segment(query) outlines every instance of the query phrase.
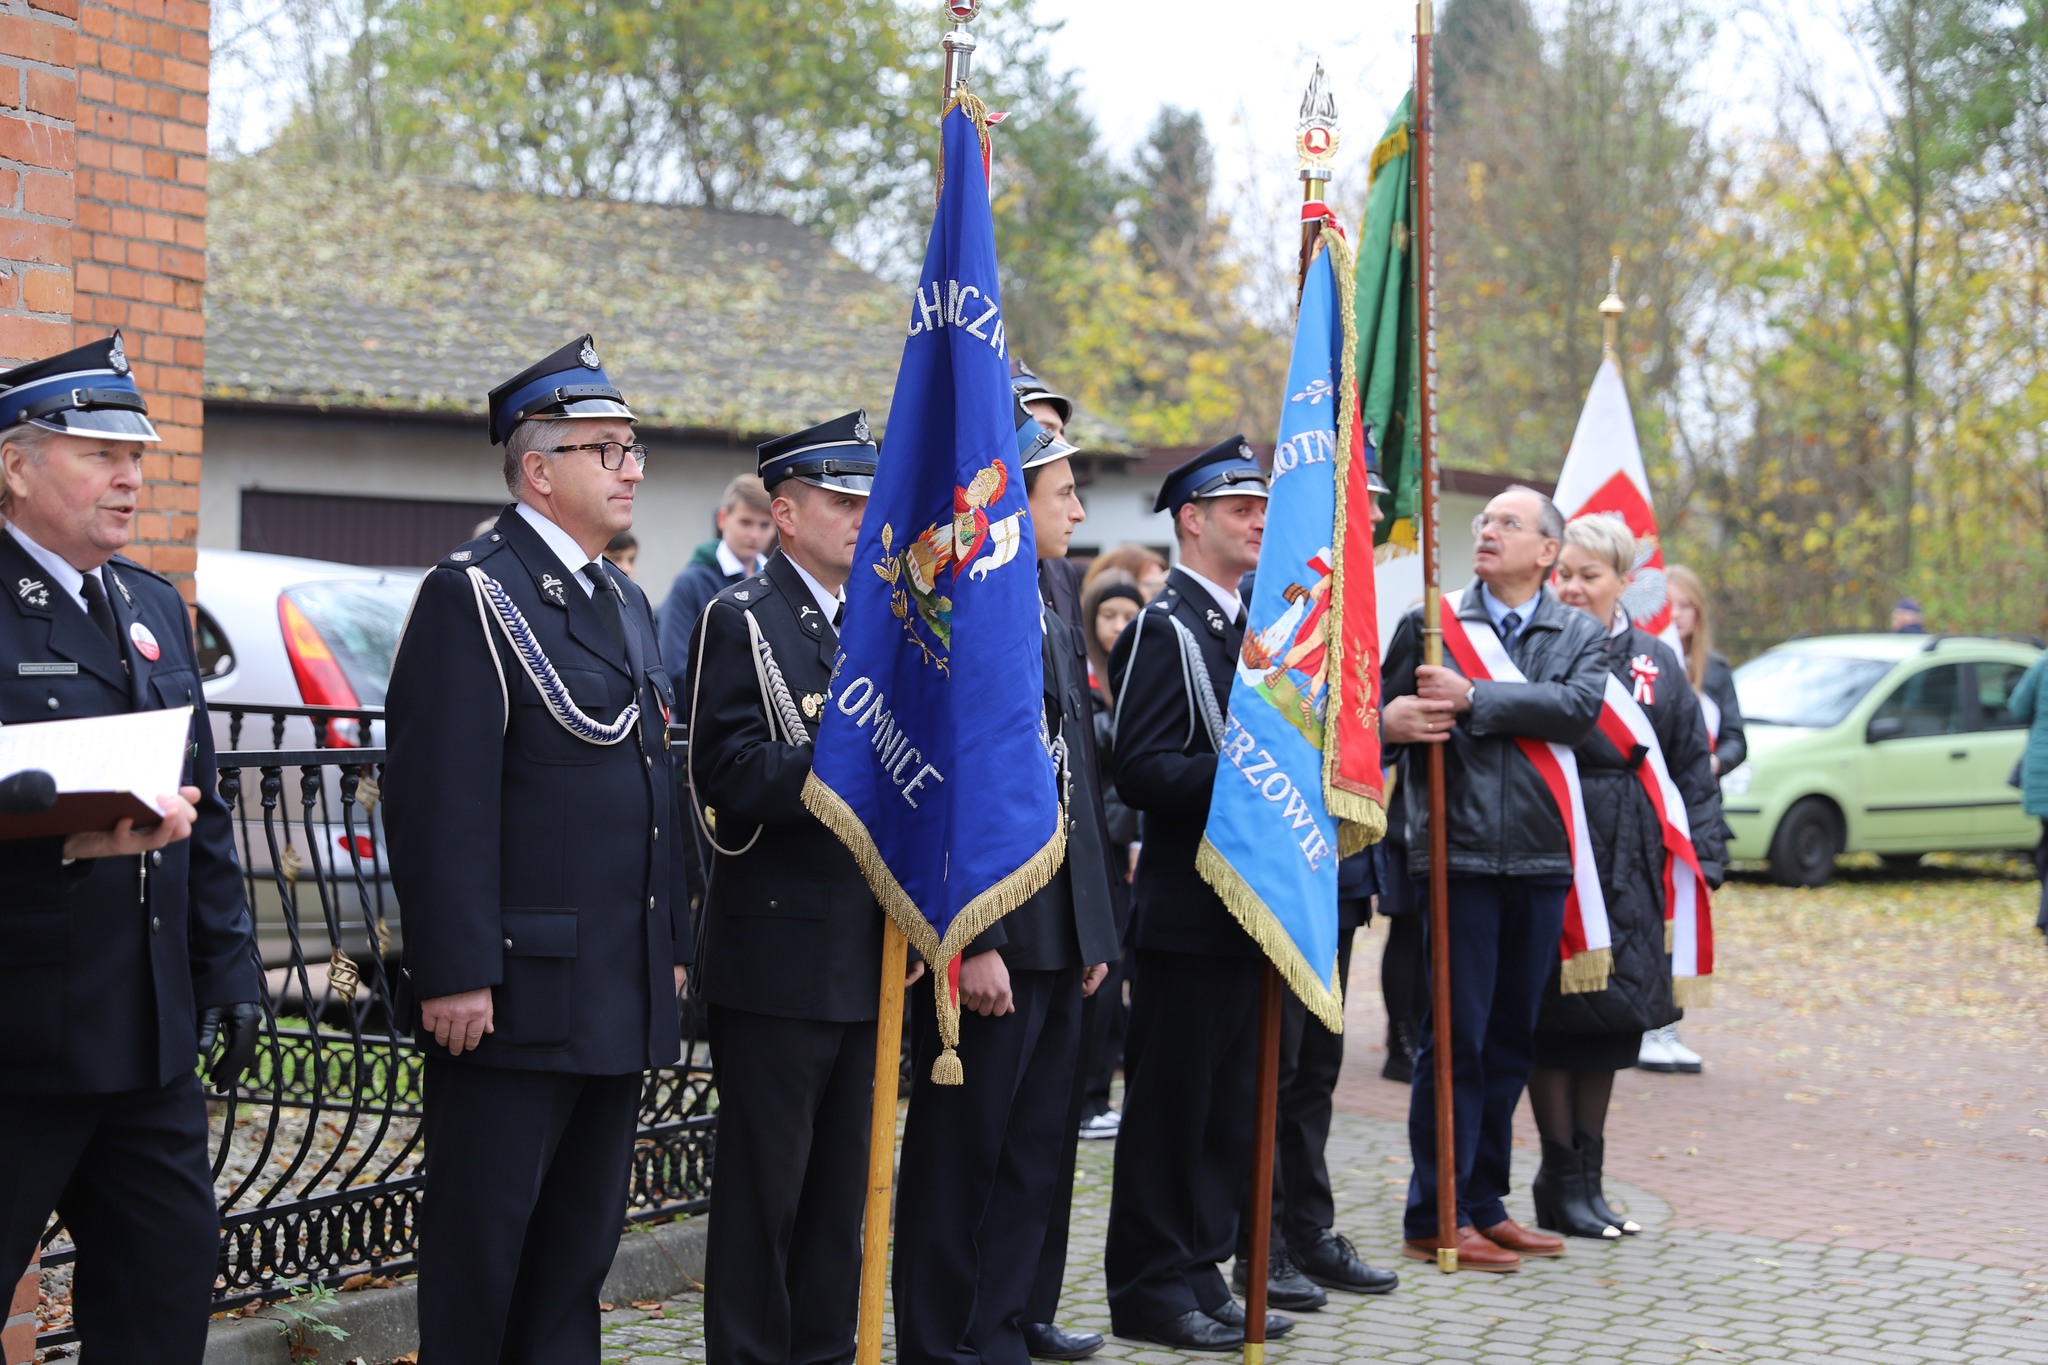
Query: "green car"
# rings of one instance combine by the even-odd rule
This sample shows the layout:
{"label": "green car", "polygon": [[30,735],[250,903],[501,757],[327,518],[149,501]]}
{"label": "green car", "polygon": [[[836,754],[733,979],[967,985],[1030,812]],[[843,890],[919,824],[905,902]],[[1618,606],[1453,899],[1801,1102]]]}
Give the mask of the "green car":
{"label": "green car", "polygon": [[1829,879],[1839,852],[1874,852],[1894,867],[1911,867],[1927,852],[2030,849],[2040,838],[2040,823],[2023,815],[2018,792],[2007,780],[2025,744],[2026,726],[2009,715],[2009,696],[2040,650],[2030,645],[1991,637],[1888,634],[1859,634],[1795,639],[1773,648],[1734,671],[1736,689],[1747,726],[1747,760],[1722,777],[1723,811],[1732,832],[1730,859],[1767,859],[1775,881],[1792,886],[1819,886]]}

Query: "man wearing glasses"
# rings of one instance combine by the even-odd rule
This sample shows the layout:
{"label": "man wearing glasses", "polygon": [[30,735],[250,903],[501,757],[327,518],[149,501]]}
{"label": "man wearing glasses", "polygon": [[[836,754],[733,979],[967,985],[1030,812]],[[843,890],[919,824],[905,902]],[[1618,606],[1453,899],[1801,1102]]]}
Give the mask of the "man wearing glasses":
{"label": "man wearing glasses", "polygon": [[[1446,820],[1459,1270],[1518,1270],[1522,1256],[1561,1256],[1562,1239],[1524,1229],[1509,1219],[1502,1201],[1508,1189],[1513,1115],[1533,1066],[1533,1032],[1545,985],[1556,964],[1573,861],[1560,807],[1519,741],[1524,737],[1569,747],[1583,742],[1598,721],[1606,676],[1600,650],[1602,631],[1589,615],[1565,608],[1544,586],[1561,550],[1564,522],[1548,497],[1518,485],[1495,497],[1475,522],[1474,583],[1444,605],[1470,638],[1500,641],[1494,680],[1469,680],[1446,651],[1444,668],[1423,664],[1420,607],[1405,614],[1385,654],[1383,732],[1389,756],[1398,756],[1406,799],[1408,863],[1418,905],[1427,905],[1430,848],[1423,744],[1445,744]],[[1435,1259],[1437,1215],[1433,1030],[1425,1023],[1414,1073],[1409,1125],[1413,1169],[1404,1223],[1404,1256]]]}
{"label": "man wearing glasses", "polygon": [[515,501],[485,533],[448,555],[423,581],[398,650],[388,693],[389,758],[384,785],[393,882],[403,909],[406,967],[425,1067],[420,1300],[421,1355],[439,1365],[597,1365],[600,1287],[618,1245],[644,1070],[674,1064],[680,1049],[677,1003],[693,938],[681,873],[684,841],[666,738],[674,701],[645,595],[601,556],[610,538],[629,527],[647,452],[633,440],[632,415],[585,335],[491,392],[488,429]]}

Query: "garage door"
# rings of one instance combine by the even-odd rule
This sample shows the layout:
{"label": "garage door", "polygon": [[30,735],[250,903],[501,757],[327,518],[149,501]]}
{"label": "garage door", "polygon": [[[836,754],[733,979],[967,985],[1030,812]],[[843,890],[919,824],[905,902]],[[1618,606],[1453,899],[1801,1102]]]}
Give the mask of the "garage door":
{"label": "garage door", "polygon": [[443,501],[299,493],[246,489],[240,494],[240,549],[383,567],[427,567],[470,538],[478,522],[497,516],[501,503]]}

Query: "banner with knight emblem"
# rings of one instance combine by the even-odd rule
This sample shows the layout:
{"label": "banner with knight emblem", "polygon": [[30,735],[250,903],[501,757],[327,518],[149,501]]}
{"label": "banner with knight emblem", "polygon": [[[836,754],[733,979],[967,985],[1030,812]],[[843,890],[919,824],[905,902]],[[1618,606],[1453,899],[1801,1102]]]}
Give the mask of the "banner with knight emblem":
{"label": "banner with knight emblem", "polygon": [[1229,703],[1209,815],[1196,866],[1311,1011],[1331,1031],[1341,1031],[1343,1006],[1336,975],[1338,859],[1384,837],[1385,827],[1378,721],[1380,671],[1372,535],[1365,488],[1366,443],[1356,390],[1351,250],[1331,227],[1306,277],[1272,470],[1263,544]]}
{"label": "banner with knight emblem", "polygon": [[1671,622],[1663,555],[1645,466],[1629,401],[1616,355],[1611,351],[1604,355],[1587,397],[1552,498],[1566,521],[1592,512],[1621,516],[1639,543],[1633,583],[1626,589],[1621,603],[1634,625],[1664,639],[1675,651],[1684,652]]}
{"label": "banner with knight emblem", "polygon": [[1031,526],[1018,458],[988,185],[988,114],[965,93],[944,114],[941,190],[925,261],[907,317],[907,337],[879,467],[859,534],[833,682],[817,737],[805,804],[851,848],[882,906],[933,970],[944,1053],[934,1064],[933,1080],[958,1084],[957,954],[970,940],[1045,885],[1065,855],[1063,810],[1043,707],[1042,631]]}

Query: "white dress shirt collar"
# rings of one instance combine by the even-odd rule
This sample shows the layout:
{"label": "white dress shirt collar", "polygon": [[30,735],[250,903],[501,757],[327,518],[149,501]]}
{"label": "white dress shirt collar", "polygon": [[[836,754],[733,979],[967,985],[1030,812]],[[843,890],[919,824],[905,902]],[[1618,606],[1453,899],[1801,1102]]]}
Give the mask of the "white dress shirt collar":
{"label": "white dress shirt collar", "polygon": [[716,544],[715,556],[721,569],[727,577],[743,577],[759,573],[766,559],[758,559],[751,565],[744,563],[721,538]]}
{"label": "white dress shirt collar", "polygon": [[834,623],[844,602],[843,593],[837,594],[831,592],[796,560],[785,553],[784,557],[804,583],[811,593],[816,604],[828,623]]}
{"label": "white dress shirt collar", "polygon": [[[61,556],[34,541],[16,525],[7,520],[0,522],[28,554],[51,578],[54,585],[64,590],[83,612],[85,604],[81,589],[86,573],[76,568]],[[100,578],[99,567],[90,572],[96,578]]]}
{"label": "white dress shirt collar", "polygon": [[582,590],[588,599],[594,591],[595,586],[583,572],[584,567],[593,562],[567,532],[543,514],[521,501],[517,506],[517,511],[536,531],[547,546],[558,558],[568,571],[568,575]]}
{"label": "white dress shirt collar", "polygon": [[1222,611],[1227,622],[1235,623],[1243,608],[1242,596],[1234,589],[1226,589],[1183,564],[1176,566],[1210,595]]}

